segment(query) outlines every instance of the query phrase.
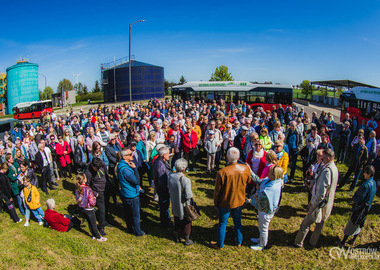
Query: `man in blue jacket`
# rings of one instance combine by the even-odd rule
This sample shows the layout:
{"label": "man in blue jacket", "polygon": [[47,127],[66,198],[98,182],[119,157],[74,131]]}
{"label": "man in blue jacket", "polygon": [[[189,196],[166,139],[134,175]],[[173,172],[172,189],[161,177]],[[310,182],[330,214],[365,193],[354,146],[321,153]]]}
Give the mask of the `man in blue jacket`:
{"label": "man in blue jacket", "polygon": [[140,217],[139,194],[139,175],[136,166],[133,162],[133,151],[129,148],[125,148],[120,152],[121,154],[122,160],[118,163],[117,168],[117,178],[119,182],[120,186],[120,192],[126,214],[127,232],[133,233],[137,236],[142,236],[146,234],[141,230],[140,225]]}

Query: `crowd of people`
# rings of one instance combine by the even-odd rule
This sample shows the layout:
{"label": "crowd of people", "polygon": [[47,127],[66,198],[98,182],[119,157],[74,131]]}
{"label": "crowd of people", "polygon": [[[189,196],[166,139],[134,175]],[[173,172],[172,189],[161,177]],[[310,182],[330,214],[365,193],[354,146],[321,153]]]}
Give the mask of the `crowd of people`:
{"label": "crowd of people", "polygon": [[[353,197],[354,205],[340,244],[344,245],[349,236],[353,235],[353,243],[364,224],[380,182],[380,146],[376,140],[377,123],[372,119],[359,125],[357,117],[351,117],[347,114],[341,126],[335,122],[332,113],[322,111],[319,117],[315,111],[309,117],[304,109],[293,106],[274,105],[272,109],[266,111],[261,107],[254,108],[241,101],[229,104],[221,100],[212,103],[175,100],[159,100],[151,99],[147,105],[134,104],[108,107],[101,105],[86,112],[81,109],[79,113],[72,110],[58,116],[55,112],[44,114],[39,121],[28,121],[13,130],[10,134],[6,133],[0,143],[0,198],[15,223],[23,221],[17,214],[16,207],[25,219],[24,227],[30,226],[30,211],[40,225],[46,225],[58,231],[68,231],[86,220],[92,237],[100,242],[107,241],[105,228],[112,225],[107,220],[112,199],[114,206],[124,213],[128,232],[137,236],[146,235],[141,226],[140,209],[140,198],[150,189],[154,189],[154,199],[158,202],[161,227],[173,228],[176,243],[182,238],[187,246],[194,243],[190,238],[192,225],[186,206],[195,205],[190,178],[187,172],[200,170],[200,163],[205,163],[209,177],[215,176],[214,204],[218,210],[219,219],[217,241],[211,241],[210,245],[217,249],[223,248],[228,218],[232,216],[235,227],[235,244],[240,246],[243,240],[241,212],[245,204],[252,204],[258,211],[259,238],[252,238],[252,250],[262,250],[267,245],[270,221],[279,209],[284,187],[295,180],[298,159],[302,160],[302,179],[295,184],[305,185],[308,195],[307,215],[302,222],[294,243],[294,247],[301,247],[312,223],[317,223],[309,243],[315,247],[324,224],[332,212],[336,189],[344,187],[354,172],[350,187],[351,192],[361,182]],[[62,180],[75,182],[74,195],[80,211],[71,215],[64,215],[55,211],[55,199],[46,200],[46,211],[42,210],[40,192],[47,193],[63,184]],[[349,166],[348,171],[340,178],[335,162],[346,162]],[[334,152],[333,139],[339,136],[337,153]],[[170,204],[174,222],[170,214]]]}

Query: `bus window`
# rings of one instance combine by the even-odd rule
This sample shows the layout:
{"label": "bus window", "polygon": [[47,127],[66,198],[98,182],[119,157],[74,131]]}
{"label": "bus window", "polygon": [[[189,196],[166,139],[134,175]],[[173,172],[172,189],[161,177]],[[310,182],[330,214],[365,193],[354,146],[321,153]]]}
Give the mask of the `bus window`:
{"label": "bus window", "polygon": [[273,104],[275,103],[275,92],[267,92],[267,98],[266,103]]}
{"label": "bus window", "polygon": [[246,92],[238,92],[238,100],[242,100],[245,101],[246,99]]}
{"label": "bus window", "polygon": [[214,96],[214,92],[205,92],[206,96],[205,99],[207,102],[211,102],[215,99]]}
{"label": "bus window", "polygon": [[263,103],[265,102],[265,98],[266,94],[265,92],[257,92],[251,91],[247,93],[247,101],[253,103]]}
{"label": "bus window", "polygon": [[226,96],[225,94],[225,101],[228,102],[233,102],[234,94],[234,92],[230,91],[232,92],[225,92]]}

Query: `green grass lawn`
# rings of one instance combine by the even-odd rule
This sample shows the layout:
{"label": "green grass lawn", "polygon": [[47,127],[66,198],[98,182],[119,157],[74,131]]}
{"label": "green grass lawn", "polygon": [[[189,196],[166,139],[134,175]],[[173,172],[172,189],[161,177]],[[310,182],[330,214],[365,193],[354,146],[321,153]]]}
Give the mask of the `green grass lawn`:
{"label": "green grass lawn", "polygon": [[0,115],[0,119],[5,118],[13,118],[13,114],[8,114],[4,115]]}
{"label": "green grass lawn", "polygon": [[[305,99],[305,95],[303,94],[302,93],[302,89],[293,89],[293,98]],[[323,91],[315,91],[317,90],[313,91],[313,95],[325,96],[325,92]],[[330,97],[334,97],[334,92],[329,91],[328,93],[327,91],[327,96]],[[338,99],[339,95],[337,91],[335,94],[335,98],[336,96]],[[309,98],[310,100],[310,96],[309,94]]]}
{"label": "green grass lawn", "polygon": [[[113,228],[106,228],[108,242],[100,243],[91,239],[87,223],[83,224],[79,230],[73,229],[68,233],[60,233],[40,226],[32,220],[30,227],[24,228],[22,223],[14,224],[7,213],[0,214],[0,234],[2,246],[0,257],[1,269],[160,269],[305,269],[376,269],[379,265],[379,261],[358,260],[348,260],[344,259],[334,260],[329,257],[329,249],[335,246],[334,242],[341,238],[350,213],[352,195],[348,191],[348,186],[337,192],[333,212],[323,229],[318,248],[312,250],[305,240],[305,249],[294,249],[288,246],[293,242],[302,220],[306,213],[307,194],[300,177],[300,167],[295,182],[285,186],[280,210],[271,221],[269,235],[269,244],[264,251],[251,251],[249,238],[259,236],[258,228],[257,213],[249,204],[244,207],[242,219],[244,240],[241,248],[234,246],[233,221],[229,220],[226,236],[226,247],[219,251],[209,248],[208,242],[216,239],[218,219],[217,211],[213,205],[214,174],[207,174],[204,159],[197,172],[187,173],[191,180],[195,199],[201,208],[202,216],[193,223],[192,237],[196,242],[192,247],[174,243],[171,230],[160,228],[158,205],[153,199],[152,189],[142,200],[142,228],[148,235],[140,238],[125,233],[125,223],[122,218],[122,208],[111,207]],[[41,192],[43,210],[47,209],[45,203],[48,198],[55,198],[57,210],[62,213],[72,213],[76,208],[76,203],[73,195],[74,183],[68,180],[59,180],[60,187],[47,196]],[[377,196],[364,228],[357,241],[358,246],[379,248],[380,229],[379,224],[380,200]],[[348,168],[344,165],[338,164],[340,173],[344,173]]]}

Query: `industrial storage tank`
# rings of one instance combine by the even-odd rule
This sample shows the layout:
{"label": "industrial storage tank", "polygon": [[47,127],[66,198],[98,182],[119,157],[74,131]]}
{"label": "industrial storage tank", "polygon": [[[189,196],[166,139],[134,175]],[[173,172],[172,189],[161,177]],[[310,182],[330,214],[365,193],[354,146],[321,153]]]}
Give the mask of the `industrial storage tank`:
{"label": "industrial storage tank", "polygon": [[6,69],[7,73],[7,110],[8,114],[12,114],[12,108],[17,104],[23,102],[39,101],[38,76],[38,64],[30,63],[26,60],[19,60],[17,64]]}
{"label": "industrial storage tank", "polygon": [[[132,101],[145,100],[152,98],[164,98],[165,93],[164,90],[164,68],[159,66],[149,64],[133,60],[131,62],[131,83]],[[113,66],[112,63],[102,65],[102,79],[104,94],[104,102],[115,102],[115,93],[116,91],[117,102],[130,101],[129,88],[129,62],[125,62]]]}

